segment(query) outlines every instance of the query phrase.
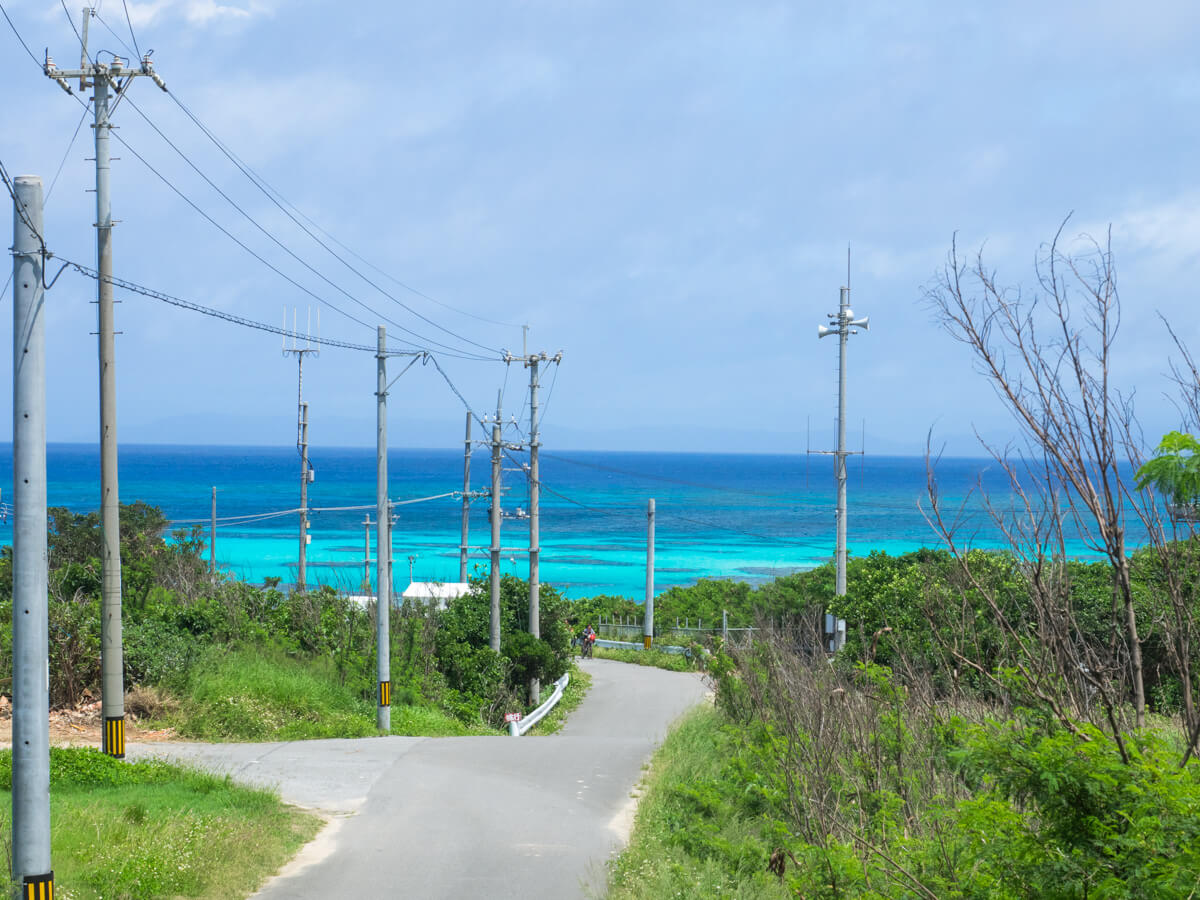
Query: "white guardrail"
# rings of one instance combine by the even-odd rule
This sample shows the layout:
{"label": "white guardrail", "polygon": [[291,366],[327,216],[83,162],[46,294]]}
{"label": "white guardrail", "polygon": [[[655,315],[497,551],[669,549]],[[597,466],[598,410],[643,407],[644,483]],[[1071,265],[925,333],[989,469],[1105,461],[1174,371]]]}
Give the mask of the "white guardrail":
{"label": "white guardrail", "polygon": [[509,732],[510,736],[518,737],[523,735],[541,720],[557,703],[561,698],[569,681],[569,673],[565,673],[561,678],[554,682],[554,690],[550,697],[532,712],[520,721],[509,722]]}
{"label": "white guardrail", "polygon": [[[606,639],[597,639],[594,646],[616,649],[621,649],[644,650],[644,644],[640,643],[610,640]],[[689,649],[681,646],[654,644],[653,649],[668,653],[690,655]]]}

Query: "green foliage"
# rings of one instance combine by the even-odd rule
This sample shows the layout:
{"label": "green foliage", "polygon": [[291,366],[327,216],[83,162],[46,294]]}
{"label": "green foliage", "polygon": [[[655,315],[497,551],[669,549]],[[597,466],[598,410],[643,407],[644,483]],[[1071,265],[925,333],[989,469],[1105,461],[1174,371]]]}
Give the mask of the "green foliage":
{"label": "green foliage", "polygon": [[1156,455],[1141,466],[1135,475],[1138,489],[1153,487],[1162,494],[1173,504],[1181,506],[1194,504],[1200,497],[1200,441],[1191,435],[1173,430],[1163,437],[1155,451]]}
{"label": "green foliage", "polygon": [[1129,761],[1125,761],[1112,738],[1086,725],[1078,735],[1061,730],[1046,734],[1033,727],[1011,722],[982,724],[969,730],[960,757],[965,775],[983,789],[960,806],[960,824],[979,868],[1016,897],[1021,886],[1040,897],[1188,897],[1200,889],[1200,770],[1195,766],[1180,768],[1176,756],[1156,734],[1144,733],[1125,737]]}
{"label": "green foliage", "polygon": [[569,628],[567,624],[567,603],[551,585],[541,585],[539,597],[540,639],[528,635],[528,583],[513,576],[505,576],[501,581],[500,618],[502,641],[500,654],[490,650],[490,588],[484,581],[474,581],[468,594],[451,602],[441,615],[435,643],[438,663],[449,689],[455,692],[455,709],[467,721],[479,721],[480,716],[496,725],[505,713],[519,708],[517,699],[530,677],[535,674],[544,681],[555,680],[566,670],[569,647]]}
{"label": "green foliage", "polygon": [[514,687],[525,684],[531,679],[536,678],[543,683],[553,681],[560,677],[566,669],[566,659],[556,656],[548,643],[523,631],[517,631],[504,636],[501,646],[501,654],[509,663],[509,684]]}

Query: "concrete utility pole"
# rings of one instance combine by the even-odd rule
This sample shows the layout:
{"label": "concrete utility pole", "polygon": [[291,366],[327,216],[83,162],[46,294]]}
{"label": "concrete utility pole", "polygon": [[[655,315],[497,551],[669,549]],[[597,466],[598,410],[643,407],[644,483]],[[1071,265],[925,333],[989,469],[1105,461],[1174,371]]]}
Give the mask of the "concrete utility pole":
{"label": "concrete utility pole", "polygon": [[[831,325],[818,327],[818,338],[830,335],[839,335],[838,447],[834,453],[837,491],[836,530],[837,532],[835,597],[844,597],[846,593],[846,543],[847,501],[846,446],[846,352],[848,336],[858,333],[856,328],[869,329],[869,317],[855,319],[853,310],[849,306],[849,286],[841,288],[839,310],[836,314],[827,314]],[[845,640],[844,620],[838,620],[834,625],[831,651],[840,650]]]}
{"label": "concrete utility pole", "polygon": [[370,567],[370,527],[371,523],[368,514],[364,518],[364,575],[363,590],[365,594],[370,594],[371,590]]}
{"label": "concrete utility pole", "polygon": [[210,541],[210,573],[215,574],[215,552],[216,530],[216,496],[217,490],[216,486],[212,486],[211,493]]}
{"label": "concrete utility pole", "polygon": [[492,453],[490,522],[491,528],[490,563],[490,622],[489,645],[492,650],[499,652],[501,639],[500,628],[500,585],[501,521],[501,482],[502,476],[501,445],[501,410],[500,395],[498,391],[496,415],[492,423],[492,433],[491,446]]}
{"label": "concrete utility pole", "polygon": [[53,873],[51,869],[48,701],[48,578],[45,411],[44,268],[43,186],[40,176],[19,176],[14,180],[13,303],[13,479],[14,483],[12,645],[13,662],[12,771],[12,876],[21,887],[21,896],[53,897]]}
{"label": "concrete utility pole", "polygon": [[307,498],[310,473],[308,459],[308,403],[300,400],[298,408],[298,445],[301,461],[298,561],[297,590],[303,592],[306,588],[306,560],[309,537],[308,505]]}
{"label": "concrete utility pole", "polygon": [[[561,363],[561,351],[552,357],[542,352],[525,355],[521,358],[523,365],[530,370],[530,424],[528,484],[530,506],[529,517],[529,633],[536,638],[540,638],[540,489],[539,452],[540,445],[538,408],[539,371],[541,362]],[[538,678],[531,678],[529,685],[529,701],[536,705],[540,699],[540,684]],[[505,362],[511,362],[515,358],[506,353]]]}
{"label": "concrete utility pole", "polygon": [[470,467],[472,451],[471,436],[473,412],[467,411],[466,418],[462,510],[459,576],[459,583],[467,582],[469,521],[470,501]]}
{"label": "concrete utility pole", "polygon": [[90,60],[87,47],[88,25],[93,10],[83,9],[80,69],[59,70],[47,53],[43,72],[69,93],[73,93],[67,79],[79,79],[79,90],[94,89],[94,127],[97,220],[98,324],[101,484],[102,579],[101,658],[102,717],[104,722],[103,753],[119,758],[124,758],[124,732],[121,559],[120,545],[114,325],[111,198],[110,193],[110,99],[121,97],[136,76],[147,76],[165,92],[165,84],[154,70],[148,55],[143,57],[139,68],[128,68],[125,60],[114,55],[108,64]]}
{"label": "concrete utility pole", "polygon": [[643,632],[644,638],[644,649],[649,650],[652,646],[654,630],[654,578],[655,536],[655,498],[649,498],[647,508],[647,550]]}
{"label": "concrete utility pole", "polygon": [[[297,447],[301,460],[300,506],[299,513],[298,569],[295,589],[302,592],[306,590],[307,579],[306,574],[307,546],[310,540],[307,496],[308,486],[314,479],[315,473],[309,463],[308,452],[308,404],[303,398],[303,364],[306,354],[319,355],[319,348],[311,346],[311,340],[301,347],[297,337],[297,314],[293,310],[292,346],[288,347],[285,335],[282,349],[283,355],[296,355],[298,364],[298,416]],[[308,332],[311,336],[311,313]],[[284,326],[286,330],[286,309],[284,315]]]}
{"label": "concrete utility pole", "polygon": [[391,552],[390,525],[390,506],[388,498],[387,437],[387,387],[385,326],[377,326],[377,560],[377,671],[379,686],[377,717],[377,729],[390,732],[390,639],[391,583],[390,574]]}

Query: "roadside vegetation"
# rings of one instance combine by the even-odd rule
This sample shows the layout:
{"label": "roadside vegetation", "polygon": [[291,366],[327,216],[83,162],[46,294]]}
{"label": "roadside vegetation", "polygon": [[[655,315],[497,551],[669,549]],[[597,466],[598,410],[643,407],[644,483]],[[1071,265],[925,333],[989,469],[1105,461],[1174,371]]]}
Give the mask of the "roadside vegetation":
{"label": "roadside vegetation", "polygon": [[[211,899],[246,896],[316,834],[322,822],[317,816],[284,806],[273,793],[239,786],[227,778],[209,775],[155,761],[121,762],[92,749],[54,747],[51,751],[51,853],[55,862],[56,896],[68,900],[98,900],[104,898],[186,897]],[[0,751],[0,829],[8,836],[11,816],[11,751]]]}
{"label": "roadside vegetation", "polygon": [[[749,592],[758,627],[718,646],[710,665],[717,707],[689,719],[666,744],[654,763],[631,846],[612,868],[612,896],[872,898],[1188,898],[1200,895],[1200,715],[1196,702],[1200,608],[1200,442],[1183,431],[1169,433],[1149,460],[1129,396],[1110,377],[1120,310],[1111,253],[1092,241],[1078,256],[1063,252],[1057,238],[1037,256],[1037,295],[1001,286],[981,256],[966,261],[954,250],[925,298],[944,329],[967,349],[1017,423],[1018,438],[1009,446],[987,449],[1011,489],[1012,502],[997,503],[980,489],[976,509],[1008,544],[1001,552],[972,548],[965,508],[940,496],[933,451],[924,508],[943,549],[851,561],[846,596],[831,599],[832,567],[778,580],[761,599]],[[1200,431],[1200,370],[1178,339],[1172,369],[1184,426]],[[846,646],[830,658],[822,625],[826,609],[849,623]],[[748,590],[709,585],[733,616]],[[1080,535],[1097,561],[1071,559],[1064,548]],[[1135,518],[1145,536],[1138,550],[1128,548],[1127,524]]]}
{"label": "roadside vegetation", "polygon": [[[375,735],[375,611],[328,587],[303,592],[279,590],[277,581],[258,587],[210,573],[202,556],[205,545],[200,530],[178,531],[164,541],[165,519],[159,509],[140,502],[121,506],[124,660],[128,710],[143,725],[172,728],[183,737],[207,740],[272,740]],[[569,652],[568,605],[549,584],[541,587],[541,639],[527,634],[527,583],[507,576],[501,594],[503,642],[499,654],[488,647],[490,603],[486,584],[474,583],[471,593],[443,611],[407,604],[391,611],[392,733],[441,736],[497,732],[506,713],[527,711],[523,688],[531,676],[549,684],[566,670]],[[72,707],[100,696],[100,516],[52,508],[49,533],[50,583],[49,611],[50,699],[52,707]],[[4,548],[0,561],[0,693],[11,686],[11,548]]]}

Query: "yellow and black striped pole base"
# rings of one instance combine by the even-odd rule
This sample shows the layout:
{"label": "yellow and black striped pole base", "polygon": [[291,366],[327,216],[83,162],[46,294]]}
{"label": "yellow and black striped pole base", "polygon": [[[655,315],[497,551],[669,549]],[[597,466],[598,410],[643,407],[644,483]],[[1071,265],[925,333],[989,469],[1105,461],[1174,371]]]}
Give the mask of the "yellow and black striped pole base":
{"label": "yellow and black striped pole base", "polygon": [[650,650],[652,646],[652,636],[646,635],[644,637],[644,650]]}
{"label": "yellow and black striped pole base", "polygon": [[105,717],[104,722],[104,729],[102,751],[107,755],[120,759],[125,758],[125,727],[124,716],[118,717]]}
{"label": "yellow and black striped pole base", "polygon": [[381,681],[379,684],[379,705],[382,707],[390,707],[390,696],[391,694],[390,681]]}
{"label": "yellow and black striped pole base", "polygon": [[53,872],[44,875],[30,876],[24,876],[21,896],[23,900],[53,900],[54,892],[54,879]]}

